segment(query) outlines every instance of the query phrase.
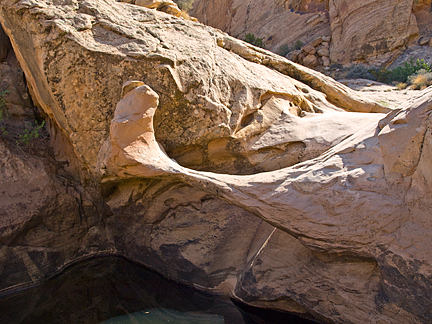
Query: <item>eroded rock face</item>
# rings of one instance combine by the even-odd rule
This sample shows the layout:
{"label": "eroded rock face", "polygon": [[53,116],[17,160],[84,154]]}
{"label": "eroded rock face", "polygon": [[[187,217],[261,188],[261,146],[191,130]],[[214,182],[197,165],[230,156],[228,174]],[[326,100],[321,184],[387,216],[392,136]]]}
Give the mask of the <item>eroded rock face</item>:
{"label": "eroded rock face", "polygon": [[[38,100],[49,116],[53,118],[71,141],[78,156],[84,164],[93,171],[96,166],[98,152],[109,134],[108,128],[123,82],[131,79],[144,81],[160,95],[161,104],[155,119],[156,136],[170,155],[189,166],[234,173],[246,173],[273,169],[258,165],[262,159],[253,157],[274,144],[254,146],[255,138],[250,144],[244,134],[247,127],[249,135],[263,134],[281,115],[285,107],[294,106],[298,113],[313,113],[340,108],[353,111],[387,111],[377,104],[358,97],[353,91],[313,71],[305,69],[268,52],[259,52],[249,46],[218,31],[202,25],[129,4],[98,1],[55,6],[36,2],[27,4],[22,17],[17,15],[21,3],[12,1],[3,4],[2,19]],[[280,102],[274,115],[261,118],[272,96]],[[333,141],[320,143],[306,137],[302,143],[318,144],[318,154],[332,145]],[[213,157],[213,152],[223,153],[228,161],[219,167]],[[297,149],[297,160],[301,160],[302,151]],[[274,148],[289,153],[286,147]],[[244,61],[261,62],[260,65]],[[280,73],[294,77],[297,81]],[[313,87],[323,92],[313,91]],[[267,69],[264,64],[274,69]]]}
{"label": "eroded rock face", "polygon": [[195,0],[191,15],[198,18],[198,20],[206,24],[220,29],[236,37],[243,39],[246,33],[253,33],[256,37],[263,38],[266,48],[276,53],[280,52],[282,46],[287,46],[292,47],[296,42],[300,40],[305,44],[312,40],[322,36],[327,36],[331,34],[330,25],[328,14],[324,11],[326,7],[324,1],[284,1],[266,0],[262,1],[254,0],[217,1]]}
{"label": "eroded rock face", "polygon": [[[414,118],[407,117],[409,131],[392,140],[391,130],[383,129],[377,142],[378,123],[388,110],[329,78],[273,54],[237,40],[215,29],[146,8],[107,0],[69,1],[64,2],[5,0],[0,5],[0,20],[9,36],[37,103],[47,115],[53,151],[49,161],[14,155],[8,145],[3,149],[8,167],[1,170],[4,183],[12,188],[28,182],[28,211],[17,216],[17,204],[4,214],[16,228],[2,228],[6,233],[1,258],[17,261],[3,268],[4,289],[45,278],[74,260],[100,253],[119,254],[146,265],[173,279],[205,289],[237,294],[239,299],[263,307],[273,307],[303,314],[312,314],[323,321],[363,323],[364,319],[419,322],[427,319],[426,303],[403,305],[402,294],[415,294],[419,291],[409,278],[417,273],[426,287],[430,279],[427,251],[422,258],[414,251],[402,253],[399,242],[408,237],[417,243],[410,233],[406,206],[414,206],[422,216],[412,224],[428,233],[427,220],[428,203],[403,196],[416,170],[427,171],[420,162],[427,149],[394,151],[392,147],[417,147],[426,135],[420,132],[428,115],[427,108]],[[269,173],[240,177],[196,171],[190,168],[236,174],[280,170]],[[395,145],[399,138],[415,140],[415,145]],[[347,275],[337,283],[329,274],[336,273]],[[8,180],[9,174],[24,174],[23,179]],[[314,275],[305,275],[302,268],[316,268]],[[423,190],[422,177],[417,173],[418,190]],[[348,277],[356,278],[353,292]],[[377,195],[378,205],[367,204]],[[405,125],[403,117],[392,125]],[[351,311],[353,302],[358,303],[354,315]],[[2,208],[8,207],[9,201],[2,199]],[[32,180],[33,174],[39,174],[37,183]],[[395,212],[388,218],[390,204]],[[126,80],[139,80],[131,83],[121,86]],[[426,186],[423,195],[430,197]],[[399,162],[393,156],[404,156]]]}
{"label": "eroded rock face", "polygon": [[178,7],[177,4],[170,0],[125,0],[121,2],[124,2],[129,3],[144,7],[151,9],[154,9],[171,14],[177,17],[181,17],[181,11]]}
{"label": "eroded rock face", "polygon": [[331,63],[337,63],[345,65],[359,62],[374,65],[385,65],[390,63],[405,50],[407,46],[412,46],[418,37],[432,37],[431,25],[430,1],[397,0],[377,1],[319,1],[301,0],[279,1],[274,0],[262,1],[255,0],[243,1],[214,1],[195,0],[192,14],[205,23],[223,30],[236,37],[243,38],[245,34],[252,33],[257,37],[263,38],[266,48],[276,53],[285,53],[282,46],[287,46],[292,50],[296,42],[300,40],[305,46],[318,37],[327,36],[332,36],[329,55],[317,56],[318,63],[311,56],[304,62],[306,55],[302,57],[290,55],[290,59],[310,67],[327,66]]}
{"label": "eroded rock face", "polygon": [[325,11],[328,6],[327,1],[325,0],[284,0],[286,1],[281,1],[279,2],[283,2],[284,7],[288,9],[292,9],[296,11],[307,12],[314,12]]}
{"label": "eroded rock face", "polygon": [[337,1],[332,1],[329,10],[332,29],[331,61],[344,64],[355,61],[370,61],[375,57],[387,54],[387,60],[398,54],[395,50],[402,49],[409,41],[417,36],[419,32],[416,19],[412,12],[413,0],[390,1],[370,1],[366,4],[360,2],[339,0]]}
{"label": "eroded rock face", "polygon": [[[296,238],[291,239],[272,232],[234,290],[245,300],[256,297],[255,305],[266,306],[265,301],[289,297],[311,312],[337,322],[386,321],[390,323],[415,322],[427,323],[432,317],[430,310],[431,283],[432,243],[428,235],[432,227],[430,223],[432,173],[429,168],[432,151],[431,133],[432,88],[414,101],[391,113],[379,123],[373,123],[334,147],[318,158],[291,167],[268,173],[241,177],[237,176],[202,172],[184,168],[168,158],[151,137],[151,127],[145,127],[140,137],[148,140],[132,140],[123,148],[129,159],[121,168],[109,168],[107,181],[113,181],[117,178],[166,175],[183,181],[245,209]],[[140,98],[143,91],[156,98],[141,85],[128,94],[146,106],[143,123],[152,121],[147,116],[153,113],[154,101]],[[311,277],[290,263],[295,255],[307,269],[315,269],[319,275]],[[287,247],[282,254],[288,254],[275,264],[271,256],[274,252],[280,257],[282,252],[277,248],[265,250],[270,242]],[[129,100],[126,96],[117,107],[122,112]],[[356,301],[358,307],[350,307],[350,311],[338,312]],[[416,299],[420,293],[427,301],[421,303]],[[281,302],[274,304],[284,309],[285,303]],[[127,124],[121,131],[129,134]],[[301,293],[306,284],[308,293]],[[343,278],[349,272],[348,282]],[[293,305],[287,304],[287,308],[292,310]],[[325,301],[316,304],[316,299]],[[258,268],[252,265],[258,261]]]}

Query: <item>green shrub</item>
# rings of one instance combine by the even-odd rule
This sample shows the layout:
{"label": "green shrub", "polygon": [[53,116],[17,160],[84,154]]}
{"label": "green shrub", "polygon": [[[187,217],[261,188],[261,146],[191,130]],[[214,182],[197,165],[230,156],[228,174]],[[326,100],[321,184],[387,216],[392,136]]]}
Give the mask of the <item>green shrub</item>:
{"label": "green shrub", "polygon": [[399,66],[392,70],[392,80],[390,81],[395,81],[406,82],[410,76],[414,75],[416,73],[421,70],[425,70],[425,73],[431,72],[431,67],[428,63],[423,60],[425,59],[418,59],[414,60],[413,58],[409,61],[404,62],[401,66]]}
{"label": "green shrub", "polygon": [[373,68],[369,69],[369,73],[370,72],[372,76],[371,80],[377,81],[383,83],[391,84],[391,70],[388,70],[384,68]]}
{"label": "green shrub", "polygon": [[253,34],[249,33],[245,35],[244,41],[251,44],[261,48],[265,48],[265,44],[263,42],[263,38],[258,38]]}
{"label": "green shrub", "polygon": [[292,52],[291,51],[288,45],[286,44],[285,44],[281,46],[280,45],[278,53],[279,55],[285,57],[288,53]]}
{"label": "green shrub", "polygon": [[377,81],[389,84],[393,82],[404,83],[408,81],[409,77],[415,74],[421,70],[425,70],[426,73],[431,72],[432,66],[423,60],[411,58],[409,61],[405,61],[399,66],[393,69],[371,69],[371,74],[375,77]]}
{"label": "green shrub", "polygon": [[194,0],[174,0],[174,1],[178,6],[181,10],[183,10],[187,12],[193,8],[193,4]]}
{"label": "green shrub", "polygon": [[300,50],[302,48],[303,44],[303,42],[299,40],[297,40],[294,44],[292,48],[292,50]]}
{"label": "green shrub", "polygon": [[303,43],[299,40],[298,40],[291,46],[293,47],[290,47],[286,44],[283,45],[279,47],[279,49],[278,54],[285,57],[286,56],[291,52],[295,50],[300,50],[302,47]]}
{"label": "green shrub", "polygon": [[24,129],[23,133],[19,135],[19,139],[16,142],[17,146],[21,146],[23,143],[26,147],[27,146],[29,145],[31,140],[37,138],[41,135],[41,130],[44,126],[45,124],[45,120],[44,122],[43,120],[41,124],[38,124],[35,120],[35,125],[30,129]]}

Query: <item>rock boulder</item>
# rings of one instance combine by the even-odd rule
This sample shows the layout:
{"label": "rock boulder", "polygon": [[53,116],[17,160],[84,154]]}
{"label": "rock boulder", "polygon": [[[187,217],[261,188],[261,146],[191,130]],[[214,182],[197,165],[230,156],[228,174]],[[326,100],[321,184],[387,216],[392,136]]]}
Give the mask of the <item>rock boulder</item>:
{"label": "rock boulder", "polygon": [[[34,102],[44,111],[50,135],[50,150],[45,158],[16,154],[8,144],[0,145],[3,155],[0,181],[5,190],[1,197],[2,222],[1,289],[13,289],[45,279],[72,262],[102,254],[117,254],[143,264],[170,278],[200,288],[233,295],[246,303],[309,315],[328,322],[400,321],[427,322],[430,279],[429,234],[429,184],[428,157],[430,93],[385,119],[386,108],[319,73],[231,37],[211,27],[143,7],[109,0],[65,1],[31,0],[3,0],[0,4],[0,19],[26,76]],[[20,213],[20,196],[28,202]],[[426,302],[413,301],[422,292]]]}
{"label": "rock boulder", "polygon": [[[202,172],[184,168],[168,158],[155,142],[150,125],[139,135],[147,141],[132,138],[123,148],[129,159],[124,165],[108,166],[107,182],[129,177],[164,175],[179,179],[247,210],[288,234],[293,235],[292,239],[274,231],[268,236],[265,249],[255,256],[258,266],[251,264],[234,290],[236,295],[244,300],[256,299],[255,305],[266,306],[266,301],[289,297],[302,307],[288,303],[286,310],[296,306],[299,313],[304,308],[334,322],[344,323],[348,322],[357,323],[385,321],[391,323],[428,323],[432,317],[430,312],[432,253],[432,243],[429,238],[432,184],[430,161],[432,150],[431,114],[432,108],[432,90],[428,89],[422,96],[391,113],[377,124],[373,123],[334,147],[318,158],[294,166],[269,173],[244,176],[227,175]],[[143,122],[149,123],[155,107],[148,99],[139,99],[147,88],[140,86],[119,102],[116,111],[122,112],[132,99],[140,101],[145,111]],[[291,263],[294,258],[301,265],[308,264],[307,270]],[[121,129],[122,133],[129,134],[128,127],[135,127],[131,124]],[[135,115],[128,115],[124,120],[133,120]],[[269,242],[275,244],[267,249]],[[418,295],[425,296],[419,301]],[[138,152],[149,152],[144,155]]]}

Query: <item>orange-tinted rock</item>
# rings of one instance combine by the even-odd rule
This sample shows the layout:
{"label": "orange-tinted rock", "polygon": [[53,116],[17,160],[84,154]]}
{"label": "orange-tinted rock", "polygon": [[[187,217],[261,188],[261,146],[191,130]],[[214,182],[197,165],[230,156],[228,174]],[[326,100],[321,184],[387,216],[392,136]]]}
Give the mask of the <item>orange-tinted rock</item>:
{"label": "orange-tinted rock", "polygon": [[[340,323],[391,322],[428,322],[429,299],[417,297],[430,295],[430,179],[430,91],[385,118],[386,108],[326,76],[267,51],[238,40],[215,29],[146,8],[108,0],[69,1],[5,0],[0,5],[0,19],[11,39],[34,94],[34,101],[46,112],[57,161],[43,162],[37,157],[19,156],[0,141],[1,158],[0,181],[5,189],[1,200],[6,222],[1,222],[1,264],[9,264],[12,255],[14,271],[0,269],[2,287],[39,281],[80,257],[114,253],[147,265],[173,279],[226,294],[258,306],[314,314],[324,321]],[[24,197],[29,210],[20,213],[19,200]],[[253,173],[240,176],[226,174]]]}
{"label": "orange-tinted rock", "polygon": [[195,0],[192,11],[190,13],[192,16],[197,17],[200,22],[220,29],[235,37],[243,39],[246,33],[253,33],[256,37],[263,38],[266,48],[276,53],[280,51],[280,47],[284,45],[291,47],[299,40],[306,44],[315,39],[324,35],[330,35],[330,25],[327,13],[323,11],[325,8],[325,1],[317,0],[310,1],[306,0],[298,1],[252,0],[225,0],[217,1]]}
{"label": "orange-tinted rock", "polygon": [[307,44],[309,45],[304,46],[302,49],[302,51],[310,55],[314,55],[317,51],[316,51],[315,47],[312,47],[314,46]]}
{"label": "orange-tinted rock", "polygon": [[324,57],[329,57],[330,55],[329,48],[327,47],[323,47],[321,48],[317,51],[317,53],[318,55]]}
{"label": "orange-tinted rock", "polygon": [[336,63],[347,64],[354,61],[368,61],[369,58],[389,53],[397,54],[397,50],[408,44],[409,40],[416,36],[419,32],[416,19],[412,12],[412,6],[413,0],[392,0],[380,1],[376,0],[365,3],[358,1],[340,0],[330,1],[329,11],[332,31],[331,53],[330,60]]}
{"label": "orange-tinted rock", "polygon": [[312,54],[308,54],[303,60],[303,65],[304,65],[311,68],[315,67],[319,64],[318,60],[316,56]]}

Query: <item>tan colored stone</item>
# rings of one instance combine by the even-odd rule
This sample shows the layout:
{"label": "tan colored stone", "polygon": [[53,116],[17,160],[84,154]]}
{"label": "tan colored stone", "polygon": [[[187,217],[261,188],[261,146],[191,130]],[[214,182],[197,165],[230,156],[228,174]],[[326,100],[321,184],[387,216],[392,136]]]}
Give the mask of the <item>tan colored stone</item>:
{"label": "tan colored stone", "polygon": [[[193,8],[190,13],[192,16],[197,17],[200,22],[220,29],[235,37],[239,38],[248,33],[253,33],[256,37],[263,38],[267,49],[277,53],[281,45],[286,44],[294,44],[299,40],[306,44],[311,40],[331,33],[329,20],[327,15],[323,13],[326,7],[325,1],[319,0],[286,1],[264,0],[222,0],[218,1],[194,0]],[[309,21],[312,17],[316,24],[312,29]]]}
{"label": "tan colored stone", "polygon": [[[58,42],[63,43],[62,37],[67,35],[67,42],[74,41],[80,44],[80,51],[87,61],[102,62],[94,65],[85,65],[86,81],[81,71],[75,68],[72,73],[67,73],[68,66],[77,66],[76,55],[68,52],[66,42],[63,49],[65,56],[57,56],[51,42],[45,42],[43,37],[33,39],[34,44],[30,47],[24,38],[26,27],[19,27],[35,18],[30,15],[24,20],[2,15],[21,60],[30,62],[35,55],[31,48],[44,48],[51,63],[37,69],[37,63],[27,66],[23,64],[27,75],[37,75],[41,69],[45,71],[45,77],[56,82],[49,82],[55,87],[47,92],[45,81],[31,81],[36,96],[45,110],[68,135],[79,158],[92,170],[96,165],[98,152],[108,135],[108,127],[105,116],[113,114],[111,102],[118,100],[121,92],[115,90],[125,81],[135,75],[141,68],[142,62],[153,72],[145,77],[146,83],[154,84],[159,93],[166,93],[161,98],[160,114],[157,118],[157,134],[168,152],[195,145],[204,146],[214,139],[232,136],[240,129],[243,118],[261,106],[260,96],[267,92],[286,94],[292,97],[303,96],[292,83],[292,79],[263,66],[250,63],[248,68],[238,62],[238,56],[256,62],[265,59],[276,67],[278,71],[305,80],[310,84],[317,82],[317,88],[324,89],[326,96],[340,107],[347,110],[366,109],[380,106],[373,102],[366,103],[364,99],[354,99],[356,95],[347,89],[337,92],[334,81],[321,81],[325,77],[289,64],[286,60],[267,52],[260,53],[248,47],[241,42],[208,27],[181,20],[183,30],[175,27],[177,22],[164,24],[164,31],[159,38],[152,36],[160,33],[160,28],[153,27],[159,19],[168,19],[161,13],[141,9],[142,14],[149,19],[137,23],[137,30],[149,30],[149,32],[130,34],[130,29],[114,20],[94,26],[91,34],[76,30],[74,12],[67,7],[54,7],[61,16],[68,12],[68,23],[57,25],[67,34],[59,34]],[[251,172],[255,168],[247,162],[247,156],[254,153],[242,145],[234,144],[230,147],[239,148],[231,153],[241,159],[228,168],[222,167],[230,172]],[[112,11],[114,5],[116,14],[126,22],[129,18],[128,10],[138,10],[120,3],[108,4],[102,2],[97,5],[100,10]],[[222,79],[240,78],[241,82],[231,89],[230,82],[222,82],[226,88],[222,90],[208,79],[208,75],[224,70]],[[116,63],[107,65],[95,57],[102,51],[112,56]],[[311,104],[322,105],[326,100],[323,94],[310,96]],[[207,64],[215,56],[227,56],[227,60],[218,60],[215,67]],[[253,95],[238,101],[245,88]],[[217,46],[210,32],[222,41],[223,48]],[[164,44],[170,44],[170,50],[159,47],[160,39],[164,39]],[[179,94],[183,99],[173,104],[172,98]],[[103,86],[95,87],[99,80],[104,75]],[[224,96],[230,92],[234,105],[229,104],[230,100]],[[161,63],[161,61],[176,62],[173,66]],[[193,59],[198,51],[201,55],[199,60]],[[45,29],[33,31],[44,35]],[[176,64],[185,60],[191,64]],[[254,80],[253,85],[249,85],[247,80]],[[185,110],[183,101],[190,108]],[[80,93],[79,101],[75,96]],[[208,87],[215,90],[208,92]]]}
{"label": "tan colored stone", "polygon": [[432,38],[431,38],[427,36],[423,36],[425,37],[421,37],[418,42],[419,45],[422,46],[428,45],[432,39]]}
{"label": "tan colored stone", "polygon": [[[432,155],[430,121],[432,90],[428,90],[423,96],[390,114],[378,124],[373,123],[331,149],[320,157],[297,166],[268,173],[241,177],[195,171],[178,166],[164,154],[154,142],[139,141],[140,151],[152,150],[145,155],[131,155],[130,164],[122,166],[129,171],[127,175],[110,169],[112,178],[139,176],[141,171],[146,175],[164,172],[203,190],[221,197],[240,207],[259,206],[253,210],[256,215],[290,234],[294,234],[304,247],[328,253],[314,255],[328,266],[313,273],[319,275],[310,285],[315,286],[311,298],[319,298],[328,302],[308,304],[312,311],[336,322],[343,323],[349,318],[354,323],[379,320],[421,322],[426,319],[425,312],[430,305],[428,301],[419,302],[415,294],[411,298],[410,291],[425,292],[425,287],[431,287],[429,277],[432,260],[432,244],[427,234],[430,229],[423,224],[429,219],[431,207],[432,177],[430,162]],[[279,280],[286,272],[265,275],[269,266],[274,268],[275,264],[260,257],[259,265],[268,262],[263,269],[250,267],[249,272],[259,280],[258,287],[264,291],[285,291],[286,282],[292,280],[289,297],[297,298],[304,287],[305,280],[298,279],[305,274],[301,271],[292,270],[283,283]],[[340,274],[350,273],[348,281],[338,286],[342,292],[330,290],[321,282],[323,273],[329,273],[324,282],[334,281],[336,268],[332,266],[332,261],[340,265],[340,256],[349,256],[347,265],[355,263],[352,268],[344,267]],[[252,283],[256,296],[262,300],[261,294],[256,291],[257,280],[241,282],[236,295],[251,300],[243,289]],[[376,296],[382,289],[392,291],[387,297],[388,307],[376,306]],[[398,306],[395,302],[401,298],[408,299],[413,303]],[[403,263],[403,271],[408,275],[401,278],[400,269],[395,260]],[[147,131],[140,136],[151,139],[151,127],[147,126]],[[357,278],[354,295],[350,281],[353,277]],[[349,312],[341,312],[341,305],[349,303]],[[293,268],[287,264],[276,266],[276,269]],[[414,279],[414,274],[420,274],[421,286]],[[291,248],[297,241],[281,246],[290,246],[286,253],[291,253]],[[137,88],[131,91],[131,96],[140,96]],[[333,311],[335,302],[338,306],[339,312]],[[307,255],[310,251],[304,250],[300,254]],[[300,244],[297,251],[304,249]],[[382,246],[390,246],[388,251]]]}
{"label": "tan colored stone", "polygon": [[304,46],[302,49],[302,51],[308,54],[308,55],[312,55],[316,54],[317,51],[316,51],[315,47],[312,46],[308,44],[309,45]]}
{"label": "tan colored stone", "polygon": [[300,58],[301,52],[302,54],[301,50],[294,50],[296,51],[292,51],[286,55],[286,58],[294,62],[298,62]]}
{"label": "tan colored stone", "polygon": [[[400,116],[388,125],[382,123],[381,141],[377,140],[378,124],[388,109],[328,77],[265,50],[258,49],[212,28],[147,9],[107,0],[88,0],[75,7],[69,1],[50,3],[40,0],[25,1],[5,0],[0,5],[0,19],[10,37],[34,94],[34,100],[48,115],[57,160],[50,170],[61,169],[60,173],[48,178],[46,191],[54,188],[50,182],[64,181],[69,193],[58,211],[73,210],[65,219],[68,225],[60,224],[56,236],[47,235],[42,251],[49,252],[48,246],[56,246],[57,259],[69,264],[75,257],[101,253],[117,253],[152,267],[167,276],[189,284],[240,296],[241,287],[256,288],[246,300],[262,306],[317,314],[328,321],[362,323],[364,319],[392,321],[393,316],[406,316],[407,322],[416,322],[428,309],[420,300],[413,309],[397,303],[399,296],[418,296],[411,280],[418,272],[409,271],[399,291],[390,294],[390,306],[374,304],[378,294],[398,285],[391,253],[409,263],[415,259],[400,252],[399,237],[412,237],[409,226],[400,232],[402,221],[415,219],[416,225],[427,223],[428,199],[417,204],[414,197],[430,197],[423,182],[429,179],[428,156],[417,152],[427,111],[415,107],[425,105],[417,102],[407,109],[407,131],[401,132],[405,121]],[[28,213],[21,217],[26,226],[23,232],[8,232],[23,241],[7,242],[7,252],[30,242],[29,248],[15,254],[17,260],[27,260],[15,282],[9,275],[5,287],[19,284],[27,268],[36,281],[57,271],[58,264],[47,257],[33,266],[25,254],[39,243],[37,220]],[[56,225],[57,206],[45,205],[39,217],[47,217],[51,226]],[[85,12],[96,22],[90,29],[80,29],[78,16]],[[172,160],[174,151],[181,162],[212,173],[188,169]],[[404,249],[428,265],[427,251],[421,258],[408,248]],[[394,148],[393,137],[406,140],[399,149]],[[218,173],[257,173],[249,176],[232,176]],[[281,255],[280,267],[269,261],[276,255]],[[255,286],[244,278],[247,273],[256,278]],[[404,214],[404,206],[409,206],[417,213]],[[284,230],[275,236],[272,223]],[[427,242],[413,241],[414,245],[429,247]],[[415,187],[407,196],[405,188],[412,183]],[[309,267],[315,271],[309,275],[300,270]],[[0,260],[7,260],[8,254],[1,252]],[[424,153],[430,154],[425,138]],[[414,167],[413,183],[408,179]],[[51,203],[53,197],[62,187],[46,200]],[[141,80],[124,85],[127,80]],[[51,14],[59,18],[46,20]],[[292,291],[285,288],[294,283]]]}
{"label": "tan colored stone", "polygon": [[297,60],[296,62],[298,63],[302,63],[304,58],[306,57],[306,54],[300,50],[300,54],[298,55]]}
{"label": "tan colored stone", "polygon": [[316,56],[311,54],[308,54],[303,60],[303,65],[307,66],[312,68],[317,66],[318,64],[318,60]]}
{"label": "tan colored stone", "polygon": [[331,63],[329,58],[324,56],[322,58],[323,66],[326,67],[330,66],[330,62]]}
{"label": "tan colored stone", "polygon": [[122,89],[121,98],[122,98],[129,92],[133,89],[140,86],[145,85],[143,82],[139,81],[129,81],[125,83],[124,83],[122,87]]}
{"label": "tan colored stone", "polygon": [[321,44],[323,40],[322,41],[322,37],[319,37],[315,39],[310,42],[309,41],[309,45],[314,46],[312,47],[316,47]]}
{"label": "tan colored stone", "polygon": [[164,0],[135,0],[135,5],[141,6],[144,7],[151,9],[157,9],[163,5],[166,1]]}
{"label": "tan colored stone", "polygon": [[330,52],[328,47],[323,47],[321,48],[317,51],[317,54],[322,57],[328,57],[330,56]]}
{"label": "tan colored stone", "polygon": [[307,25],[312,28],[319,24],[321,21],[322,23],[322,16],[318,14],[315,15],[309,18],[306,22]]}
{"label": "tan colored stone", "polygon": [[376,0],[365,3],[357,1],[341,0],[337,0],[329,2],[329,9],[332,32],[331,54],[330,58],[332,62],[346,64],[358,60],[366,61],[377,56],[396,51],[408,43],[411,38],[418,35],[419,31],[415,17],[412,12],[413,0],[392,0],[380,1]]}
{"label": "tan colored stone", "polygon": [[323,36],[322,38],[323,42],[327,42],[327,43],[331,41],[331,36]]}
{"label": "tan colored stone", "polygon": [[171,5],[166,5],[162,6],[159,10],[166,13],[170,14],[177,17],[180,17],[182,13],[181,12],[181,11],[176,4],[169,4]]}
{"label": "tan colored stone", "polygon": [[162,12],[164,12],[170,14],[174,16],[179,17],[181,16],[181,11],[178,7],[177,4],[170,0],[136,0],[134,4],[140,6],[145,7],[151,9],[156,9]]}

